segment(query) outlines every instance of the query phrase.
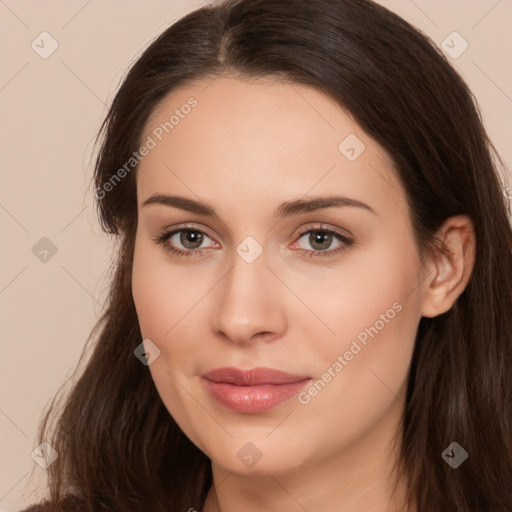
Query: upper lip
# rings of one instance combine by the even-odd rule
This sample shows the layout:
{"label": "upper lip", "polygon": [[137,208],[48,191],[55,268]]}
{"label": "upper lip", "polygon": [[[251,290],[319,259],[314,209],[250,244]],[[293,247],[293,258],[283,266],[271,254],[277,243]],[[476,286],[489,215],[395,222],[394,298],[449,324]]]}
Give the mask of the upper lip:
{"label": "upper lip", "polygon": [[258,367],[246,370],[233,367],[224,367],[215,369],[203,374],[202,377],[214,382],[245,386],[269,384],[286,384],[298,382],[309,379],[311,377],[295,375],[282,371],[264,367]]}

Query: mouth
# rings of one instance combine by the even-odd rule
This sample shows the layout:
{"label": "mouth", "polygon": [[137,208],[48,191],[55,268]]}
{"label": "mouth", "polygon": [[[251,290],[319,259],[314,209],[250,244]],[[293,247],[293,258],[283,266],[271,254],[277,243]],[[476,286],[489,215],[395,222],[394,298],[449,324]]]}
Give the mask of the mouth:
{"label": "mouth", "polygon": [[245,370],[232,367],[225,367],[212,370],[202,375],[201,380],[212,397],[222,405],[233,411],[252,414],[264,412],[273,408],[294,396],[312,380],[309,376],[300,376],[277,370],[261,367]]}

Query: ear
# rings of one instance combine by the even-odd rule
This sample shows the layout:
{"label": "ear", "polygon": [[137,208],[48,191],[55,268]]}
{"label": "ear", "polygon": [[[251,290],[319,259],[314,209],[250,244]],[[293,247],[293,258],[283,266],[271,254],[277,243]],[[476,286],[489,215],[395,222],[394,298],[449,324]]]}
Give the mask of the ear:
{"label": "ear", "polygon": [[422,317],[434,317],[448,311],[453,305],[465,288],[471,276],[475,260],[476,246],[474,227],[470,218],[464,214],[448,218],[437,232],[437,236],[442,243],[442,248],[437,251],[435,255],[429,263],[428,273],[424,283],[424,290],[422,302]]}

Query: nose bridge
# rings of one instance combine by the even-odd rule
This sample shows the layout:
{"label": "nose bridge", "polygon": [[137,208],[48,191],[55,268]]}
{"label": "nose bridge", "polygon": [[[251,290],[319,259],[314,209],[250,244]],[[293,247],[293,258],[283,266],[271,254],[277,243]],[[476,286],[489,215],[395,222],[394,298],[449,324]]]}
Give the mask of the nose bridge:
{"label": "nose bridge", "polygon": [[219,292],[219,298],[216,302],[216,310],[213,319],[213,330],[222,333],[234,342],[243,343],[250,341],[255,335],[266,333],[278,334],[284,327],[285,323],[284,311],[279,302],[280,293],[276,288],[279,284],[268,268],[268,255],[260,245],[256,246],[255,240],[249,240],[245,239],[237,248],[233,255],[231,268],[223,280]]}

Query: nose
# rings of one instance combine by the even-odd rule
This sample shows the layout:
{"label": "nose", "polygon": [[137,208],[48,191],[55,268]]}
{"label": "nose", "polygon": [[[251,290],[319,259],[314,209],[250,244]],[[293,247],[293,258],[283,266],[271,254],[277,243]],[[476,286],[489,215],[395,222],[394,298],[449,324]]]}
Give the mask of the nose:
{"label": "nose", "polygon": [[285,287],[267,266],[265,251],[256,261],[249,263],[235,253],[233,259],[233,265],[216,288],[215,309],[212,318],[212,326],[213,332],[236,344],[244,344],[253,343],[257,340],[268,342],[280,337],[285,332],[287,319],[285,313]]}

